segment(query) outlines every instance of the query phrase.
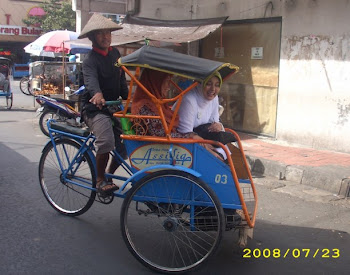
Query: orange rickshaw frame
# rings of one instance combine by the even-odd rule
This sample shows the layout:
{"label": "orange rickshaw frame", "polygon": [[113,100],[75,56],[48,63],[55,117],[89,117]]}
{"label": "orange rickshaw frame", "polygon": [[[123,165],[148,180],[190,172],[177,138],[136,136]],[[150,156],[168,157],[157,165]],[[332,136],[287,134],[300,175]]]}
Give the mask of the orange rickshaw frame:
{"label": "orange rickshaw frame", "polygon": [[[175,138],[171,137],[171,133],[174,126],[174,122],[179,110],[183,96],[200,83],[213,76],[216,72],[220,72],[224,81],[234,74],[240,69],[236,66],[228,63],[224,63],[208,60],[201,58],[182,54],[159,48],[144,46],[134,55],[132,54],[119,59],[116,65],[120,66],[125,73],[131,78],[130,82],[128,96],[123,110],[115,113],[114,116],[118,118],[126,118],[131,120],[136,119],[160,119],[165,130],[166,136],[162,137],[139,135],[127,135],[123,134],[121,137],[126,140],[143,141],[161,143],[168,143],[184,144],[199,143],[199,141],[191,138]],[[165,72],[175,75],[195,80],[190,86],[183,90],[172,80],[172,83],[180,93],[176,96],[169,99],[163,99],[157,98],[149,91],[145,87],[138,79],[141,68],[147,68]],[[235,136],[251,186],[255,202],[252,213],[249,213],[244,197],[239,184],[239,180],[233,162],[231,158],[227,158],[234,182],[242,207],[246,223],[251,229],[255,226],[257,207],[257,193],[248,163],[246,159],[240,138],[236,131],[228,128],[224,129]],[[158,109],[159,115],[157,116],[134,115],[127,113],[132,103],[133,89],[134,85],[138,85],[152,100]],[[168,60],[178,60],[180,57],[185,60],[183,66],[191,64],[194,62],[204,62],[214,63],[215,69],[205,73],[203,77],[195,76],[188,72],[181,71],[181,68],[172,70]],[[166,122],[164,114],[160,105],[176,102],[178,102],[175,108],[173,117],[169,126]],[[211,140],[201,140],[200,143],[206,143],[217,147],[221,147],[225,152],[228,157],[231,153],[225,145],[219,142]],[[165,64],[158,61],[152,62],[152,55],[165,57]],[[140,63],[143,61],[140,57],[146,55],[150,57],[146,62]],[[128,67],[137,68],[133,74]]]}

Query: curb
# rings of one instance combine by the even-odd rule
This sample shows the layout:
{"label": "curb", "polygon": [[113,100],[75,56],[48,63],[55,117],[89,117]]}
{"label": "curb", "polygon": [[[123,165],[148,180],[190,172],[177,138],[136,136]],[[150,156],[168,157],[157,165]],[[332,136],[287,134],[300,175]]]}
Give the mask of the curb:
{"label": "curb", "polygon": [[342,197],[350,197],[350,184],[349,171],[347,168],[339,166],[320,166],[320,167],[289,165],[276,161],[273,161],[252,156],[246,155],[247,160],[251,168],[252,174],[264,175],[274,177],[280,180],[284,180],[296,182],[300,184],[312,186],[338,195]]}

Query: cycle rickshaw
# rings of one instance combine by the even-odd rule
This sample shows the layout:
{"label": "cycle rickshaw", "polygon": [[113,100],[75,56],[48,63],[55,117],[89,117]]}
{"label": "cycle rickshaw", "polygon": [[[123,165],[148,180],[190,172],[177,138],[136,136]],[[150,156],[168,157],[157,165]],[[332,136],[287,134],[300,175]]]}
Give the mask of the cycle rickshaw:
{"label": "cycle rickshaw", "polygon": [[4,86],[0,86],[0,97],[5,97],[6,99],[6,106],[9,111],[12,107],[13,101],[13,94],[11,88],[10,81],[11,71],[12,61],[9,59],[4,57],[0,57],[0,73],[2,73],[5,77],[8,82],[8,90],[6,91],[4,91]]}
{"label": "cycle rickshaw", "polygon": [[[106,177],[121,181],[120,188],[110,196],[102,198],[96,192],[96,172],[94,150],[94,136],[87,130],[76,128],[55,122],[48,123],[51,139],[44,148],[39,165],[39,179],[44,194],[51,206],[61,213],[71,216],[77,216],[88,210],[95,200],[107,204],[115,197],[123,199],[120,220],[122,235],[129,250],[142,264],[156,271],[170,273],[187,271],[200,265],[212,255],[219,245],[224,230],[238,229],[241,233],[246,229],[254,227],[257,207],[257,195],[239,137],[233,130],[225,129],[235,135],[240,154],[247,176],[238,178],[233,161],[229,158],[227,164],[215,157],[194,139],[174,138],[169,135],[173,126],[173,121],[167,126],[160,106],[177,100],[181,103],[182,96],[199,83],[219,71],[224,80],[239,69],[233,65],[186,55],[159,48],[145,46],[130,55],[120,58],[118,64],[131,78],[128,98],[125,104],[114,115],[122,120],[122,125],[127,125],[122,136],[128,153],[128,160],[124,161],[115,150],[111,153],[121,164],[115,175],[105,173]],[[193,84],[184,90],[179,89],[180,93],[173,98],[167,99],[152,98],[160,111],[160,116],[152,117],[128,114],[128,108],[131,104],[134,84],[143,87],[145,93],[149,93],[138,79],[140,67],[159,70],[194,80]],[[167,137],[144,136],[133,132],[133,120],[155,118],[162,120]],[[228,149],[222,143],[211,140],[204,140],[200,143],[209,143],[222,148],[229,155]],[[132,67],[137,68],[135,73],[130,72]],[[119,170],[125,170],[125,177]],[[174,115],[178,112],[175,108]]]}

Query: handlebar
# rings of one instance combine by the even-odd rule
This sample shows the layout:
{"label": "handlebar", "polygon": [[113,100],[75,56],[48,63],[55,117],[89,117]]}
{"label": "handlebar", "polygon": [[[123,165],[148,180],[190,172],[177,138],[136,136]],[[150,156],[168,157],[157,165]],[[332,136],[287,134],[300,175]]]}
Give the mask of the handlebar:
{"label": "handlebar", "polygon": [[122,103],[122,101],[120,100],[116,100],[114,101],[106,101],[105,104],[107,106],[117,105],[121,105]]}

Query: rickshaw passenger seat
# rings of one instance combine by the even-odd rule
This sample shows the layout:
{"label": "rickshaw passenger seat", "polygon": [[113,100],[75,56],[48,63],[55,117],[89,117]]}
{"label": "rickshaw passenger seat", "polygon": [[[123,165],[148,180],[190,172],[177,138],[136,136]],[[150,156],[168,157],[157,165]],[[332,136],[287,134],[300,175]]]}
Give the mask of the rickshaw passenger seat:
{"label": "rickshaw passenger seat", "polygon": [[90,130],[85,128],[80,128],[68,125],[66,123],[58,122],[52,122],[50,126],[51,126],[51,128],[59,131],[66,132],[76,135],[86,137],[88,137],[90,133]]}
{"label": "rickshaw passenger seat", "polygon": [[237,176],[240,179],[247,179],[249,178],[248,174],[247,169],[244,163],[242,154],[241,154],[240,150],[231,143],[228,143],[227,145],[231,153],[231,158],[233,162]]}
{"label": "rickshaw passenger seat", "polygon": [[9,70],[7,66],[1,66],[0,64],[0,73],[1,73],[6,77],[4,78],[8,78],[9,74]]}

